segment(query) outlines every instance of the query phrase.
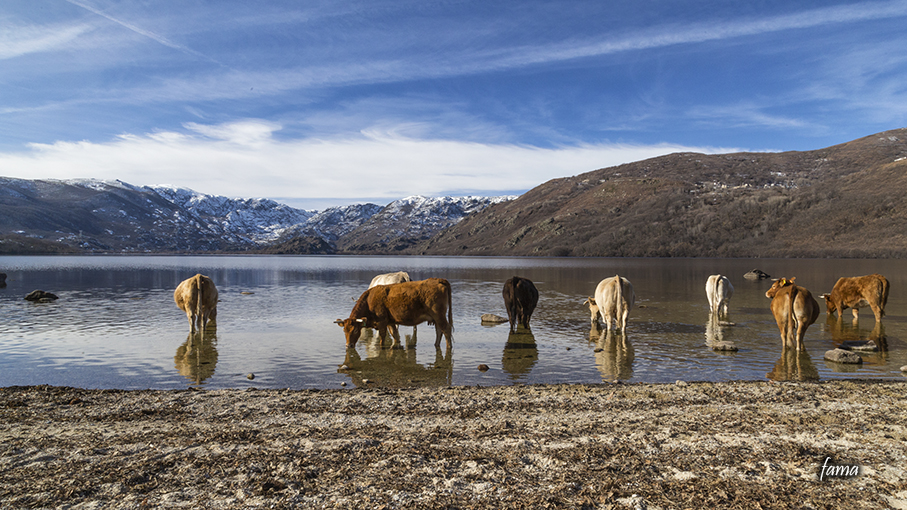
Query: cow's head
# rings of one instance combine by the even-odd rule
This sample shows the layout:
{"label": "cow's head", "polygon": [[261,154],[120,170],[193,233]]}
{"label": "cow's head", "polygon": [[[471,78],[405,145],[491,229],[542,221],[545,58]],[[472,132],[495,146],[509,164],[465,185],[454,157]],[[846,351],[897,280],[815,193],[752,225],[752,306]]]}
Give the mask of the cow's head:
{"label": "cow's head", "polygon": [[366,319],[364,318],[357,319],[353,318],[346,319],[338,319],[334,322],[344,329],[346,340],[346,344],[347,348],[354,348],[356,343],[361,335],[362,328],[366,326]]}
{"label": "cow's head", "polygon": [[827,312],[829,315],[835,313],[837,308],[834,302],[831,298],[831,294],[823,294],[818,297],[824,298],[827,308]]}
{"label": "cow's head", "polygon": [[765,294],[767,298],[773,298],[781,288],[789,286],[794,284],[795,277],[790,278],[782,278],[774,280],[774,282],[771,288]]}

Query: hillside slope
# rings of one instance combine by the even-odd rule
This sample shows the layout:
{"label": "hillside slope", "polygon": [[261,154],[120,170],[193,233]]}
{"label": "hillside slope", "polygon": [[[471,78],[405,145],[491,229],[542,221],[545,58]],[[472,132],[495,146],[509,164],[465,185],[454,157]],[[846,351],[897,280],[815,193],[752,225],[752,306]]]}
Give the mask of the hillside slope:
{"label": "hillside slope", "polygon": [[821,150],[778,153],[745,153],[714,155],[678,153],[545,182],[515,200],[491,206],[426,241],[412,246],[406,253],[438,255],[745,257],[907,257],[907,207],[903,199],[907,191],[907,129],[896,129]]}

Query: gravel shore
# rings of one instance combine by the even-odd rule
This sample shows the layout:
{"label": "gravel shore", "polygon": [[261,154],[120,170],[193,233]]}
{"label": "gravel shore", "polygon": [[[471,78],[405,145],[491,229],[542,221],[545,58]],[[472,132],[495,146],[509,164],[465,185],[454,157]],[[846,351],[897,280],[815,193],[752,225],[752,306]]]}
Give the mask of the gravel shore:
{"label": "gravel shore", "polygon": [[[907,508],[907,384],[900,382],[834,381],[817,383],[776,383],[770,382],[459,387],[427,389],[148,391],[90,390],[41,386],[0,388],[0,508],[626,508],[642,509],[761,508]],[[855,465],[860,473],[847,478],[826,475],[849,471]]]}

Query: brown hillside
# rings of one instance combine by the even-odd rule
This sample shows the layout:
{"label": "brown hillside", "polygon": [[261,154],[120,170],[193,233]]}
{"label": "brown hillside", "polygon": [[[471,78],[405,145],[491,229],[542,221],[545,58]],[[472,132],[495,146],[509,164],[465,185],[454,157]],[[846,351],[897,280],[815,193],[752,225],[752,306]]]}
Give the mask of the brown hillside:
{"label": "brown hillside", "polygon": [[406,251],[413,254],[448,255],[581,256],[800,257],[907,257],[907,209],[903,199],[907,191],[907,129],[897,129],[820,150],[801,152],[708,155],[692,153],[679,153],[549,181],[531,190],[517,200],[492,206]]}

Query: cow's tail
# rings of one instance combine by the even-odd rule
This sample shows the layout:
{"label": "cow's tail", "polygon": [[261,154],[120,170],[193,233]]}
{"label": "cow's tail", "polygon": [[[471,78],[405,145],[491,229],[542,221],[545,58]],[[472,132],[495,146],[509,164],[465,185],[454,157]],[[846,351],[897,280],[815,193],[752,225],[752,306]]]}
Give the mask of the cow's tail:
{"label": "cow's tail", "polygon": [[616,274],[615,279],[617,284],[616,295],[616,318],[622,332],[625,328],[625,324],[622,323],[623,317],[623,304],[622,285],[622,281],[620,276]]}
{"label": "cow's tail", "polygon": [[[789,294],[789,314],[787,324],[787,338],[788,344],[791,340],[791,334],[794,334],[796,341],[797,328],[794,326],[799,324],[795,314],[795,301],[798,295],[798,290],[797,285],[791,284],[791,290]],[[799,344],[794,348],[799,350]]]}
{"label": "cow's tail", "polygon": [[450,283],[447,281],[445,281],[445,290],[448,302],[448,322],[451,333],[452,334],[454,328],[453,324],[452,313],[452,293]]}
{"label": "cow's tail", "polygon": [[196,308],[196,312],[197,320],[200,324],[199,327],[204,328],[205,326],[203,316],[203,304],[204,300],[203,291],[202,278],[200,274],[195,275],[196,294],[197,296]]}
{"label": "cow's tail", "polygon": [[887,279],[881,276],[880,281],[881,286],[879,299],[880,307],[880,317],[884,317],[885,314],[884,309],[887,303],[888,296],[889,292],[889,283]]}

